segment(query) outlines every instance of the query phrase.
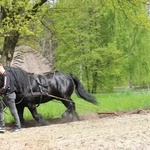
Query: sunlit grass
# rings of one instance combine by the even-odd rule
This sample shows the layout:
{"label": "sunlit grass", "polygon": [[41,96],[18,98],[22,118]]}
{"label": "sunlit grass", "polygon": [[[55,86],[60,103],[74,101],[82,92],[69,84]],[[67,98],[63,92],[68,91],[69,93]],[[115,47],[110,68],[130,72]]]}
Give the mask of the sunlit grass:
{"label": "sunlit grass", "polygon": [[141,92],[137,93],[133,92],[120,92],[122,93],[118,93],[104,94],[98,95],[98,98],[100,101],[99,111],[115,111],[128,110],[132,110],[140,108],[145,109],[146,109],[150,108],[150,93],[146,92]]}
{"label": "sunlit grass", "polygon": [[[83,100],[84,99],[79,98],[74,94],[73,93],[72,98],[76,104],[76,109],[79,115],[80,115],[93,112],[95,113],[97,112],[120,111],[127,110],[125,111],[137,109],[139,108],[144,109],[149,109],[150,107],[150,93],[148,92],[134,92],[130,91],[126,90],[128,91],[117,92],[115,93],[95,94],[95,96],[99,104],[98,106],[92,104]],[[56,118],[61,117],[61,115],[65,110],[66,109],[64,105],[61,102],[57,101],[52,101],[44,104],[42,104],[38,107],[37,108],[38,112],[45,118]],[[27,108],[26,107],[24,114],[24,116],[25,120],[29,120],[33,119],[32,115],[31,114]],[[5,114],[5,122],[12,122],[13,120],[8,108],[6,110],[7,114]]]}

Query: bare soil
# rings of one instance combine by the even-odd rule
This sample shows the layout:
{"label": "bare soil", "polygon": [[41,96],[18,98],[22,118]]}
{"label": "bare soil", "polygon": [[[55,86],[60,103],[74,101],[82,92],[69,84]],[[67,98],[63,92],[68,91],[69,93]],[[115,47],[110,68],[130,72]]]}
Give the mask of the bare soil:
{"label": "bare soil", "polygon": [[129,112],[107,113],[87,114],[81,117],[81,121],[75,122],[64,122],[59,118],[46,120],[51,124],[47,126],[40,126],[34,121],[27,121],[25,127],[19,132],[11,132],[11,128],[13,127],[13,124],[7,124],[7,131],[0,135],[0,150],[72,150],[131,150],[150,150],[150,110],[137,110]]}

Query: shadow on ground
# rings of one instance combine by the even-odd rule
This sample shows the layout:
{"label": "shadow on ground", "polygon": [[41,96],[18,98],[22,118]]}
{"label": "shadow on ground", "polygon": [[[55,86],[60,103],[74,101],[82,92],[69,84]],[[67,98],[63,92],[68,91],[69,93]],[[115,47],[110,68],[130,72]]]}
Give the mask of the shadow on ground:
{"label": "shadow on ground", "polygon": [[[104,118],[109,117],[109,118],[121,116],[125,115],[138,114],[145,114],[150,113],[150,111],[148,108],[147,110],[143,109],[136,109],[138,110],[127,111],[111,112],[100,112],[87,114],[80,116],[80,121],[89,120]],[[71,118],[70,118],[67,120],[60,118],[55,118],[51,119],[46,119],[46,120],[48,124],[49,125],[56,124],[60,124],[72,122]],[[35,120],[27,120],[25,123],[24,127],[23,128],[37,127],[40,126]],[[15,125],[12,123],[8,123],[10,124],[6,124],[7,130],[9,130]]]}

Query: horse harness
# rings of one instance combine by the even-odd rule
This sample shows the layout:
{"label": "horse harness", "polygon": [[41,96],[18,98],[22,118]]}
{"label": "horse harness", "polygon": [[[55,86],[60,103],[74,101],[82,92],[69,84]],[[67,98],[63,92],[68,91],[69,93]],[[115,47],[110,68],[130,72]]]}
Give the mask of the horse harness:
{"label": "horse harness", "polygon": [[[39,96],[40,94],[39,104],[38,102],[37,107],[41,104],[42,96],[45,95],[49,97],[52,97],[53,98],[62,100],[74,103],[75,102],[73,102],[68,99],[63,98],[52,95],[48,93],[49,89],[47,78],[43,75],[45,74],[41,75],[40,76],[44,81],[44,83],[42,84],[39,78],[39,76],[39,75],[32,73],[34,74],[29,75],[28,73],[27,77],[28,76],[28,83],[30,87],[30,92],[21,93],[18,95],[23,96],[20,101],[15,104],[17,104],[21,103],[24,98],[26,97],[30,97],[30,96],[34,97],[35,96]],[[33,92],[33,91],[30,79],[29,78],[31,78],[35,80],[38,85],[39,89],[39,92]],[[17,83],[18,85],[19,83],[11,68],[10,69],[10,70],[14,77]],[[47,92],[43,92],[43,89],[47,89]],[[53,77],[54,79],[55,73],[55,72],[54,70]]]}
{"label": "horse harness", "polygon": [[[28,75],[28,78],[30,78],[34,79],[38,85],[39,89],[40,97],[39,102],[37,106],[38,107],[40,105],[42,98],[43,95],[46,95],[42,93],[44,93],[46,92],[43,92],[43,88],[44,88],[48,89],[46,90],[49,91],[49,88],[47,80],[45,76],[44,75],[40,75],[42,78],[43,80],[44,78],[44,84],[42,84],[38,77],[40,76],[35,74],[32,75],[34,76]],[[30,79],[29,79],[29,83],[31,95],[34,96],[34,92],[33,92],[31,84]]]}
{"label": "horse harness", "polygon": [[[41,104],[42,96],[45,95],[49,97],[50,97],[58,99],[66,101],[73,103],[75,102],[71,101],[68,99],[63,98],[52,95],[48,93],[49,89],[48,83],[46,77],[43,75],[41,75],[45,82],[45,84],[42,84],[39,79],[38,76],[39,75],[33,74],[35,75],[31,76],[28,75],[29,78],[33,78],[37,83],[39,86],[39,88],[40,94],[40,99],[38,104],[37,107]],[[32,87],[29,79],[30,90],[32,91],[30,91],[32,96],[34,96],[39,95],[38,93],[39,93],[39,92],[34,92],[33,92],[31,87]],[[43,92],[43,88],[47,88],[47,92]],[[53,76],[54,78],[55,75],[55,71]]]}

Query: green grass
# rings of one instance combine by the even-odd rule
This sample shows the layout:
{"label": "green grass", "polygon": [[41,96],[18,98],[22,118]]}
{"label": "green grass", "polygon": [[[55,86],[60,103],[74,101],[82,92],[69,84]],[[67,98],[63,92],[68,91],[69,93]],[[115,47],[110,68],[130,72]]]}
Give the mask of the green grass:
{"label": "green grass", "polygon": [[[76,109],[79,115],[80,115],[93,112],[99,112],[118,111],[125,111],[132,110],[140,108],[145,109],[149,109],[150,107],[150,93],[148,92],[132,92],[128,90],[126,91],[118,92],[114,93],[98,94],[95,95],[99,104],[100,105],[96,106],[79,98],[75,95],[73,93],[72,98],[76,104]],[[39,113],[43,115],[45,119],[46,118],[54,118],[61,117],[61,115],[65,110],[65,108],[63,104],[57,101],[52,101],[44,104],[42,104],[38,107],[37,108]],[[13,120],[13,118],[10,113],[8,107],[6,110],[7,114],[5,114],[5,122],[12,122]],[[25,120],[29,120],[33,119],[28,109],[26,107],[24,114],[24,116]]]}
{"label": "green grass", "polygon": [[98,95],[97,98],[99,99],[100,103],[99,111],[119,111],[126,110],[126,111],[130,110],[134,110],[139,108],[146,109],[150,108],[150,93],[146,92],[141,92],[137,93],[133,92],[130,92],[126,91],[128,92],[123,92],[107,94]]}

